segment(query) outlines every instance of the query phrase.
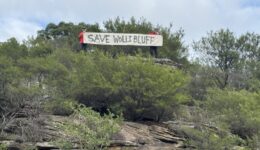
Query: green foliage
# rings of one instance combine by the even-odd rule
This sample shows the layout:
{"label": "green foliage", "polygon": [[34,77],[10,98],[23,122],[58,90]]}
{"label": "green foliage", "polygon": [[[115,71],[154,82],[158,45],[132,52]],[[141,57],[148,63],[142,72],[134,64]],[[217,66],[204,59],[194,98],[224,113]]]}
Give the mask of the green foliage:
{"label": "green foliage", "polygon": [[240,43],[244,43],[244,45],[246,52],[250,52],[245,55],[249,56],[247,57],[250,58],[254,61],[258,60],[260,55],[259,54],[259,48],[260,44],[259,42],[260,38],[259,34],[255,33],[245,33],[247,34],[243,34],[239,39]]}
{"label": "green foliage", "polygon": [[45,109],[52,114],[55,115],[68,116],[72,114],[73,113],[73,109],[71,108],[71,104],[76,103],[75,100],[67,99],[54,99],[56,100],[51,100],[46,102],[45,105]]}
{"label": "green foliage", "polygon": [[0,56],[0,105],[0,112],[2,112],[11,111],[12,105],[10,102],[11,90],[12,86],[14,89],[18,83],[21,76],[21,72],[19,68],[15,66],[13,61],[8,57],[4,56]]}
{"label": "green foliage", "polygon": [[218,67],[223,71],[225,71],[236,68],[239,60],[239,51],[240,45],[237,43],[236,38],[234,35],[234,33],[229,30],[225,30],[221,29],[220,31],[208,33],[208,37],[204,37],[198,42],[194,44],[194,48],[206,56],[207,61],[213,65]]}
{"label": "green foliage", "polygon": [[[71,145],[67,142],[71,143],[75,142],[78,143],[80,148],[83,149],[105,149],[109,144],[111,135],[119,131],[120,127],[119,126],[121,122],[122,121],[120,117],[117,117],[110,113],[108,115],[100,116],[100,114],[96,112],[95,112],[90,108],[88,108],[82,105],[71,106],[74,111],[75,112],[71,115],[69,120],[60,126],[66,135],[68,135],[67,139],[68,139],[67,141],[61,140],[56,141],[59,142],[57,143],[62,142],[61,144],[58,144],[64,146],[61,148],[71,148]],[[70,138],[72,141],[69,140]]]}
{"label": "green foliage", "polygon": [[215,77],[216,76],[220,74],[214,69],[210,67],[200,65],[197,61],[190,66],[189,70],[189,73],[192,77],[191,81],[188,86],[187,89],[194,100],[204,100],[206,99],[207,89],[210,87],[218,87],[218,83],[216,83],[214,79]]}
{"label": "green foliage", "polygon": [[81,30],[83,27],[88,29],[88,31],[96,32],[100,32],[100,29],[98,24],[94,24],[92,25],[90,24],[80,23],[76,25],[70,22],[69,23],[63,22],[58,23],[60,24],[49,23],[44,30],[42,30],[38,31],[38,35],[37,40],[41,40],[43,39],[46,43],[46,41],[51,45],[56,48],[69,48],[74,50],[78,50],[79,48],[78,35]]}
{"label": "green foliage", "polygon": [[64,150],[69,150],[73,149],[73,143],[69,141],[67,141],[64,139],[59,139],[55,141],[52,143],[61,149]]}
{"label": "green foliage", "polygon": [[254,135],[254,136],[246,140],[248,140],[248,147],[254,150],[260,147],[260,141],[259,137],[260,137],[259,135]]}
{"label": "green foliage", "polygon": [[248,33],[244,34],[239,37],[236,37],[233,32],[227,29],[222,29],[213,33],[212,30],[206,37],[202,37],[200,41],[194,43],[193,47],[198,53],[201,57],[204,62],[201,64],[209,66],[216,71],[211,73],[215,81],[220,88],[230,87],[238,89],[250,89],[250,80],[257,77],[259,73],[258,70],[259,64],[260,36],[256,34],[252,33]]}
{"label": "green foliage", "polygon": [[241,62],[240,53],[240,47],[242,47],[243,46],[239,43],[234,35],[234,33],[229,30],[225,30],[221,29],[220,31],[214,32],[210,32],[207,37],[203,37],[200,41],[194,44],[194,49],[198,51],[204,56],[206,63],[212,66],[214,66],[221,70],[223,73],[223,75],[215,77],[219,85],[219,87],[224,88],[228,85],[229,81],[230,72],[235,69],[238,69],[239,65],[240,60]]}
{"label": "green foliage", "polygon": [[35,39],[31,38],[33,39],[28,39],[28,41],[26,42],[28,49],[30,58],[31,57],[45,57],[51,54],[55,49],[51,44],[51,42],[38,38],[39,39]]}
{"label": "green foliage", "polygon": [[2,96],[6,95],[4,94],[6,89],[7,84],[11,82],[11,80],[14,75],[14,70],[17,69],[13,67],[12,64],[12,60],[7,57],[3,56],[0,56],[0,79],[1,87],[0,92],[1,90],[1,96]]}
{"label": "green foliage", "polygon": [[144,118],[153,119],[159,121],[161,119],[165,119],[170,116],[173,111],[173,107],[179,104],[188,100],[187,96],[182,90],[188,80],[187,76],[178,70],[166,66],[156,65],[153,61],[148,59],[144,60],[141,58],[123,58],[119,58],[119,63],[122,67],[119,72],[114,75],[116,85],[119,87],[118,91],[119,95],[122,95],[122,102],[123,110],[125,117],[132,120],[136,120]]}
{"label": "green foliage", "polygon": [[4,144],[0,144],[0,150],[7,150],[7,146]]}
{"label": "green foliage", "polygon": [[2,106],[1,108],[0,106],[0,111],[3,111],[3,109],[8,109],[6,105],[7,105],[9,97],[8,98],[9,89],[10,91],[10,86],[16,86],[20,81],[22,74],[21,70],[17,65],[18,58],[19,59],[25,57],[27,54],[27,49],[25,45],[20,45],[13,37],[0,45],[0,54],[1,52],[0,61],[0,102]]}
{"label": "green foliage", "polygon": [[22,44],[22,45],[18,43],[16,39],[15,38],[11,38],[9,39],[5,42],[3,42],[0,46],[0,52],[2,56],[6,56],[14,60],[18,60],[19,58],[24,57],[28,55],[28,51],[26,46]]}
{"label": "green foliage", "polygon": [[251,138],[255,135],[259,136],[260,134],[260,103],[259,98],[260,100],[260,94],[258,93],[251,93],[247,91],[241,90],[243,91],[231,91],[227,90],[223,91],[218,89],[214,89],[209,92],[209,94],[207,100],[207,106],[212,115],[213,120],[218,121],[216,122],[220,121],[221,123],[225,123],[227,127],[231,130],[232,133],[236,134],[245,139],[247,138]]}
{"label": "green foliage", "polygon": [[118,56],[118,58],[112,58],[108,55],[98,52],[87,54],[74,54],[69,52],[66,54],[55,54],[56,60],[61,61],[62,65],[67,65],[67,70],[74,69],[69,72],[67,79],[60,82],[55,82],[58,90],[65,91],[64,94],[88,106],[92,107],[102,113],[106,113],[108,109],[117,114],[123,113],[126,118],[132,120],[140,120],[147,118],[159,121],[161,119],[165,119],[171,116],[174,110],[172,108],[183,102],[188,100],[188,97],[182,89],[188,81],[188,77],[184,75],[184,73],[179,70],[169,67],[155,64],[152,59],[146,59],[139,57],[134,57]]}
{"label": "green foliage", "polygon": [[188,138],[189,137],[188,141],[186,142],[187,146],[194,146],[198,149],[222,150],[231,149],[235,146],[239,144],[241,144],[242,140],[235,136],[231,135],[220,135],[216,133],[205,128],[206,129],[199,130],[191,128],[182,128],[182,130],[185,134]]}

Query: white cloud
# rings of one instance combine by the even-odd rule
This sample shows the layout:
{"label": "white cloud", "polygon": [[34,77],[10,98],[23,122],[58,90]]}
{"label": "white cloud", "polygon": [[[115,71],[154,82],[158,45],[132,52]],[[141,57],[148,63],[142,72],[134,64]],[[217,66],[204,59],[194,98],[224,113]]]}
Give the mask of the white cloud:
{"label": "white cloud", "polygon": [[5,20],[0,20],[0,38],[0,42],[10,38],[12,37],[16,37],[19,41],[21,41],[28,38],[28,36],[32,36],[37,34],[35,33],[42,28],[42,27],[35,23],[30,22],[26,21],[24,21],[16,19],[3,19]]}

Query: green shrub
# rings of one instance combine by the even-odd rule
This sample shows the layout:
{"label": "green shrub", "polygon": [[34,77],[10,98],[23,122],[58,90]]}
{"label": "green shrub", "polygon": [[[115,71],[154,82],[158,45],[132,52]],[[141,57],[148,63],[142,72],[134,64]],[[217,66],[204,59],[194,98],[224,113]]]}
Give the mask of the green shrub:
{"label": "green shrub", "polygon": [[3,144],[0,144],[0,150],[7,150],[7,145]]}
{"label": "green shrub", "polygon": [[52,143],[61,149],[64,150],[69,150],[73,149],[73,143],[65,139],[59,139],[55,141]]}
{"label": "green shrub", "polygon": [[73,113],[73,109],[71,108],[71,104],[76,103],[76,101],[75,100],[67,99],[54,99],[56,100],[51,100],[46,102],[45,107],[46,110],[52,114],[55,115],[68,116],[72,114]]}
{"label": "green shrub", "polygon": [[241,90],[243,91],[234,91],[226,90],[212,89],[214,90],[210,90],[207,99],[207,106],[208,110],[212,113],[212,117],[214,121],[224,123],[230,129],[232,133],[236,134],[245,139],[247,138],[251,138],[255,135],[259,135],[260,133],[260,94],[258,93],[252,93],[247,91]]}
{"label": "green shrub", "polygon": [[[174,112],[180,103],[187,101],[189,98],[183,89],[189,79],[181,70],[175,69],[169,66],[161,65],[156,64],[151,58],[133,57],[121,55],[114,57],[110,56],[98,51],[91,53],[74,53],[66,49],[58,49],[47,55],[40,57],[21,57],[15,65],[7,58],[1,56],[3,63],[0,62],[0,70],[7,74],[0,79],[0,83],[4,78],[10,91],[9,96],[13,98],[15,96],[17,102],[27,99],[35,99],[41,101],[47,94],[48,98],[57,99],[51,102],[49,107],[54,114],[65,115],[69,115],[71,112],[63,101],[67,99],[74,99],[83,104],[94,109],[102,114],[108,113],[108,110],[118,115],[122,113],[126,119],[133,120],[142,120],[147,119],[159,121],[166,119],[171,118]],[[5,92],[6,88],[0,91]]]}
{"label": "green shrub", "polygon": [[102,149],[109,145],[110,143],[110,139],[111,135],[117,132],[120,128],[119,126],[122,120],[121,117],[117,117],[112,114],[104,115],[105,116],[100,116],[100,114],[94,111],[90,108],[88,108],[82,105],[77,105],[72,107],[74,111],[74,112],[67,121],[63,123],[60,127],[65,134],[69,136],[66,137],[67,140],[61,139],[57,140],[56,143],[58,143],[63,147],[70,148],[73,144],[77,143],[81,149],[95,149],[99,148]]}
{"label": "green shrub", "polygon": [[226,134],[220,135],[215,132],[208,130],[210,129],[204,128],[200,130],[191,128],[183,128],[180,130],[182,130],[188,139],[186,143],[187,146],[196,147],[197,149],[204,150],[222,150],[231,149],[235,146],[241,143],[242,141],[239,137],[232,135],[228,135]]}
{"label": "green shrub", "polygon": [[123,113],[125,118],[131,120],[141,120],[145,118],[151,119],[159,121],[171,117],[175,107],[179,104],[188,100],[188,97],[183,88],[189,80],[187,76],[181,71],[177,69],[173,69],[172,67],[155,64],[152,59],[146,59],[139,57],[118,56],[117,58],[113,58],[100,52],[93,52],[95,53],[66,54],[67,57],[64,57],[65,54],[57,55],[57,60],[62,61],[63,65],[72,66],[69,76],[69,82],[56,82],[57,89],[63,91],[68,91],[69,95],[68,96],[102,113],[107,113],[107,109],[117,114]]}
{"label": "green shrub", "polygon": [[246,140],[248,140],[248,147],[254,150],[257,150],[257,148],[260,148],[260,137],[259,139],[260,136],[258,135],[254,135],[254,136]]}
{"label": "green shrub", "polygon": [[122,65],[119,71],[115,73],[113,78],[117,88],[118,95],[120,95],[121,101],[120,103],[126,118],[132,120],[137,120],[145,118],[154,120],[159,121],[164,119],[168,119],[171,117],[175,107],[181,103],[186,102],[189,98],[182,89],[186,84],[188,80],[188,77],[178,69],[174,69],[169,66],[165,66],[159,65],[154,63],[152,59],[145,60],[140,57],[135,58],[127,57],[121,57],[118,61],[118,65]]}

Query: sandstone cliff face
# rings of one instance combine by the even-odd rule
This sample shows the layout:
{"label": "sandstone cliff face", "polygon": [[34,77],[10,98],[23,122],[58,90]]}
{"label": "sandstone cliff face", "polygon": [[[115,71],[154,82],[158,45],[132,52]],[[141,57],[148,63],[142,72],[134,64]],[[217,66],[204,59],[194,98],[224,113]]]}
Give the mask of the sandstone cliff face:
{"label": "sandstone cliff face", "polygon": [[112,137],[112,143],[110,147],[110,150],[121,150],[125,149],[142,150],[161,150],[159,149],[171,150],[183,148],[183,143],[185,139],[177,135],[172,131],[171,132],[165,124],[147,123],[141,123],[125,122],[122,127],[121,131],[117,134]]}
{"label": "sandstone cliff face", "polygon": [[[108,149],[111,150],[167,150],[184,149],[184,143],[186,139],[176,133],[170,128],[169,124],[161,123],[161,124],[149,122],[138,123],[130,122],[123,122],[120,132],[116,134],[111,138],[112,142]],[[32,139],[26,139],[31,142],[26,141],[19,135],[25,127],[30,127],[30,130],[25,130],[28,131],[36,130],[36,127],[32,126],[27,126],[32,121],[27,118],[17,118],[11,121],[5,128],[3,132],[5,136],[0,137],[1,143],[6,143],[4,144],[9,145],[9,149],[16,150],[14,149],[21,150],[26,149],[29,147],[36,147],[41,150],[59,149],[53,145],[51,141],[57,137],[63,135],[56,127],[56,125],[63,122],[67,118],[65,117],[49,115],[47,116],[41,116],[41,122],[37,122],[40,126],[37,127],[38,135],[30,135],[41,139],[41,142],[35,141]]]}
{"label": "sandstone cliff face", "polygon": [[[196,149],[195,146],[190,146],[194,144],[189,144],[189,140],[193,138],[194,134],[191,134],[187,131],[196,129],[201,128],[215,134],[223,134],[224,131],[216,127],[205,124],[201,124],[199,125],[191,122],[175,121],[169,121],[164,123],[148,122],[123,122],[120,131],[111,137],[111,143],[107,150],[181,150],[185,149],[189,150]],[[58,129],[59,124],[61,124],[68,120],[68,117],[57,116],[53,115],[39,115],[35,120],[31,118],[24,116],[20,116],[11,120],[7,122],[4,129],[1,131],[0,142],[0,150],[1,148],[1,144],[7,145],[9,150],[28,150],[32,149],[37,150],[47,150],[60,149],[52,143],[58,138],[63,138],[66,136],[63,132]],[[236,146],[231,149],[236,150],[243,149],[243,147]],[[73,149],[79,149],[77,146],[77,142],[76,141]],[[208,140],[202,137],[198,140]]]}

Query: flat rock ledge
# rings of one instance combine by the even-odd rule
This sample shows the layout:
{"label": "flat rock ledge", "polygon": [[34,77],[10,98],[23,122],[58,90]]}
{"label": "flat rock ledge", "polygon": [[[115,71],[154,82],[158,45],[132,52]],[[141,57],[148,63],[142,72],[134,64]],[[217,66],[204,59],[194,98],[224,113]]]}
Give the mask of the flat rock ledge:
{"label": "flat rock ledge", "polygon": [[[186,140],[184,137],[173,130],[170,127],[167,123],[140,122],[139,123],[133,122],[124,122],[121,127],[121,129],[119,133],[113,135],[111,139],[112,142],[108,148],[110,150],[174,150],[185,149],[184,143]],[[45,119],[41,122],[42,126],[40,129],[42,138],[44,142],[26,142],[20,139],[16,134],[12,133],[6,133],[6,137],[1,137],[0,144],[8,145],[8,150],[24,150],[29,148],[27,147],[33,147],[39,150],[51,150],[58,149],[58,147],[54,146],[51,141],[61,134],[59,130],[56,127],[56,125],[63,122],[67,118],[59,116],[50,115],[48,116],[40,116]],[[16,124],[17,126],[17,121],[21,122],[26,120],[26,118],[19,118],[15,120],[6,127],[6,131],[14,130],[14,131],[18,130]]]}

